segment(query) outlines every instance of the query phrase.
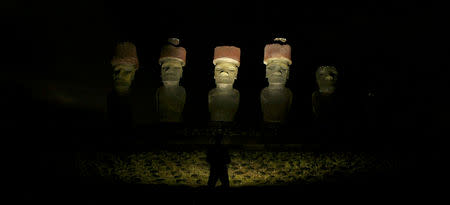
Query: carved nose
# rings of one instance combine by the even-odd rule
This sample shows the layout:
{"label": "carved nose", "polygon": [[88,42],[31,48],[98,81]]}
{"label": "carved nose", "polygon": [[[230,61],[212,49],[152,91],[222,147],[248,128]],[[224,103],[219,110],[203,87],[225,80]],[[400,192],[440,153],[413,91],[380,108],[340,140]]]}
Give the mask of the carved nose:
{"label": "carved nose", "polygon": [[226,72],[222,72],[221,71],[220,76],[228,76],[228,73]]}
{"label": "carved nose", "polygon": [[327,80],[331,80],[329,81],[333,80],[333,77],[332,76],[326,76],[325,80],[326,79]]}

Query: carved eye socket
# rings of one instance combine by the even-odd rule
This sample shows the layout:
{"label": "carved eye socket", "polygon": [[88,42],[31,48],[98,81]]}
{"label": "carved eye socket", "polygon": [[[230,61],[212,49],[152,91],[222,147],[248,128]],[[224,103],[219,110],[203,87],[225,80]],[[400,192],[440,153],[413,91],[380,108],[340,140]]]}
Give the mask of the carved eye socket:
{"label": "carved eye socket", "polygon": [[215,71],[220,72],[228,72],[226,70],[222,68],[219,68]]}

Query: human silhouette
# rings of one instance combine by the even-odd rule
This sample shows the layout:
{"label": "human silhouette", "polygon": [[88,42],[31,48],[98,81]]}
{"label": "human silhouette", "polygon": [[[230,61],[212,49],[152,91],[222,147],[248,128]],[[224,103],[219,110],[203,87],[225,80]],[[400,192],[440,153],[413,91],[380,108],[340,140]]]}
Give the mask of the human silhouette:
{"label": "human silhouette", "polygon": [[215,140],[214,145],[210,146],[207,152],[207,161],[210,165],[210,175],[208,181],[208,188],[214,188],[219,178],[221,182],[221,188],[228,188],[229,186],[228,168],[227,166],[231,161],[229,154],[226,148],[222,143],[223,136],[219,135],[220,136],[215,136]]}

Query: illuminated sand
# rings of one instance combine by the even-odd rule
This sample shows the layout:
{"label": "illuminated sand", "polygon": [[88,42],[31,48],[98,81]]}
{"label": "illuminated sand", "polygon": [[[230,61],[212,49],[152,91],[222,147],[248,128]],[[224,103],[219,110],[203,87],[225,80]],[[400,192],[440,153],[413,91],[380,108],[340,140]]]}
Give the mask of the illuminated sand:
{"label": "illuminated sand", "polygon": [[[364,173],[378,173],[394,168],[395,163],[391,160],[381,160],[368,153],[330,152],[326,153],[304,152],[283,152],[231,150],[230,154],[232,163],[228,166],[231,187],[250,186],[284,185],[295,184],[311,184],[328,182],[338,177],[352,176]],[[79,160],[81,177],[97,176],[107,182],[119,183],[167,185],[198,187],[207,185],[209,173],[209,166],[206,161],[206,152],[201,150],[186,152],[178,152],[164,151],[148,152],[137,154],[126,154],[122,156],[107,154],[98,155],[97,160]]]}

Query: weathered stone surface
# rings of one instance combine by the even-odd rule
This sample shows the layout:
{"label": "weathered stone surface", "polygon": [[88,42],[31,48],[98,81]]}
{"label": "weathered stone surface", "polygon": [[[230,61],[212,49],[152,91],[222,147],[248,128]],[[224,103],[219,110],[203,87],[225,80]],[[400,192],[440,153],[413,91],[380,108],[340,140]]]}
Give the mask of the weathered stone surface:
{"label": "weathered stone surface", "polygon": [[264,64],[266,64],[266,77],[268,80],[269,86],[263,89],[260,94],[261,107],[262,109],[264,122],[269,123],[284,123],[287,119],[291,107],[293,95],[289,88],[286,88],[285,85],[289,76],[289,67],[292,63],[290,53],[291,49],[289,45],[281,45],[276,43],[265,45]]}
{"label": "weathered stone surface", "polygon": [[[233,88],[234,81],[237,79],[238,69],[240,62],[240,49],[233,46],[220,46],[215,48],[215,51],[213,63],[215,65],[214,72],[214,77],[216,85],[216,88],[211,89],[208,95],[208,107],[210,114],[210,120],[214,122],[232,122],[239,106],[240,96],[239,91]],[[225,135],[229,134],[226,128],[222,134],[226,133]]]}
{"label": "weathered stone surface", "polygon": [[209,92],[208,97],[210,116],[211,121],[230,122],[234,120],[235,115],[238,110],[240,98],[239,90],[233,89],[227,90],[229,89],[214,88]]}
{"label": "weathered stone surface", "polygon": [[111,62],[112,66],[115,67],[115,66],[123,64],[128,65],[133,65],[137,70],[139,67],[139,63],[137,54],[136,47],[133,43],[129,42],[122,42],[117,45],[116,49],[115,54]]}
{"label": "weathered stone surface", "polygon": [[[157,109],[159,114],[159,118],[161,122],[168,122],[172,123],[183,122],[182,113],[184,109],[184,105],[186,100],[186,92],[184,87],[180,86],[180,79],[182,78],[183,68],[186,62],[186,50],[182,47],[178,47],[179,39],[170,38],[169,41],[170,44],[165,45],[162,47],[159,62],[161,66],[161,78],[163,85],[156,91]],[[177,42],[173,42],[176,40]],[[176,43],[176,45],[172,44]]]}
{"label": "weathered stone surface", "polygon": [[[136,48],[134,44],[130,42],[123,42],[118,44],[116,48],[116,52],[111,62],[113,69],[113,79],[114,93],[122,98],[114,98],[111,94],[111,100],[115,99],[116,103],[112,101],[108,103],[113,107],[114,104],[123,105],[113,109],[115,110],[120,108],[125,109],[129,109],[124,107],[127,103],[127,102],[119,99],[127,99],[126,96],[128,96],[130,92],[130,88],[134,79],[136,71],[139,67],[139,64],[136,51]],[[131,114],[124,114],[126,113],[118,114],[117,118],[118,121],[126,117],[121,115],[128,115],[129,118]]]}
{"label": "weathered stone surface", "polygon": [[264,64],[266,64],[267,65],[271,60],[276,59],[281,59],[285,60],[290,63],[288,64],[290,65],[292,64],[291,57],[291,49],[290,45],[283,45],[275,43],[273,44],[268,44],[265,46],[264,53]]}
{"label": "weathered stone surface", "polygon": [[240,59],[240,48],[233,46],[219,46],[215,48],[214,53],[214,57],[213,64],[216,65],[218,61],[223,60],[227,61],[229,60],[233,60],[230,62],[236,62],[239,67]]}
{"label": "weathered stone surface", "polygon": [[157,96],[159,117],[161,122],[182,122],[183,120],[182,114],[183,112],[186,99],[186,92],[183,86],[163,86],[158,89],[156,94]]}
{"label": "weathered stone surface", "polygon": [[186,52],[185,48],[181,47],[177,47],[169,44],[170,45],[164,45],[161,50],[160,58],[159,59],[159,63],[162,64],[165,60],[172,59],[177,60],[181,62],[182,66],[185,66],[186,60]]}

